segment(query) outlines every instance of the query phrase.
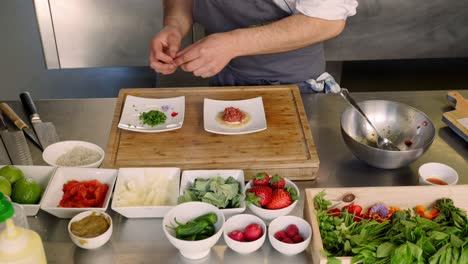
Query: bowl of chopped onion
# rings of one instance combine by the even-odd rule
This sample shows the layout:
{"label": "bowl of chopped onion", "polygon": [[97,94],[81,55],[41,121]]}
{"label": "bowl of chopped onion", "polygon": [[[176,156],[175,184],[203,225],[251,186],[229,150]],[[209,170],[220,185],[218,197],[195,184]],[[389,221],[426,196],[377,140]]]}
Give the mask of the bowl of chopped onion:
{"label": "bowl of chopped onion", "polygon": [[95,144],[83,141],[63,141],[50,145],[45,149],[42,156],[44,161],[48,164],[53,166],[64,167],[73,167],[94,168],[98,168],[102,163],[105,155],[104,150]]}

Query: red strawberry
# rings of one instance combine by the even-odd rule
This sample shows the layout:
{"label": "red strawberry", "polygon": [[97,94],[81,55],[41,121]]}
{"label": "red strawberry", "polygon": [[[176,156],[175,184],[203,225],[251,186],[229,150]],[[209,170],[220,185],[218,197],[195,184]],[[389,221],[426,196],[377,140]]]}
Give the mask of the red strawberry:
{"label": "red strawberry", "polygon": [[270,203],[272,199],[272,192],[273,192],[271,188],[267,186],[255,186],[251,188],[248,191],[246,199],[249,202],[258,206],[262,207]]}
{"label": "red strawberry", "polygon": [[270,181],[270,176],[266,173],[257,173],[255,177],[253,179],[253,185],[256,186],[268,186]]}
{"label": "red strawberry", "polygon": [[284,188],[286,184],[285,179],[278,175],[274,175],[270,180],[270,186],[274,189],[280,188]]}
{"label": "red strawberry", "polygon": [[292,239],[293,242],[295,243],[299,243],[304,241],[303,237],[301,235],[297,234],[298,235],[295,235]]}
{"label": "red strawberry", "polygon": [[234,240],[241,242],[245,241],[244,240],[244,235],[242,231],[238,230],[235,230],[231,232],[228,234],[228,238],[229,237]]}
{"label": "red strawberry", "polygon": [[272,194],[272,198],[271,202],[266,205],[267,210],[268,209],[279,209],[284,208],[292,204],[292,202],[291,195],[284,189],[275,189]]}
{"label": "red strawberry", "polygon": [[293,242],[291,238],[287,237],[283,239],[282,242],[290,244],[293,244]]}
{"label": "red strawberry", "polygon": [[287,237],[287,235],[285,231],[283,230],[279,230],[281,231],[276,232],[274,236],[274,237],[280,241],[284,240],[283,239]]}
{"label": "red strawberry", "polygon": [[249,224],[244,230],[244,236],[245,240],[249,241],[253,241],[258,239],[259,238],[263,235],[263,230],[261,226],[257,224]]}
{"label": "red strawberry", "polygon": [[289,238],[293,238],[294,236],[298,234],[299,231],[297,226],[294,224],[290,224],[286,229],[286,233]]}

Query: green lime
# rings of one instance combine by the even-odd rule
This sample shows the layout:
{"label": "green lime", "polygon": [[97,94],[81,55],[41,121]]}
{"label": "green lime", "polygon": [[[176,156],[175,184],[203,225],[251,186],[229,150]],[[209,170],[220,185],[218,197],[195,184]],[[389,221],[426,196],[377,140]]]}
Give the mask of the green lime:
{"label": "green lime", "polygon": [[10,183],[5,177],[1,176],[0,177],[0,192],[1,192],[5,195],[10,196],[12,191],[11,185]]}
{"label": "green lime", "polygon": [[27,178],[23,178],[19,180],[13,185],[13,190],[12,192],[11,199],[15,202],[22,204],[35,204],[39,202],[42,193],[42,189],[40,185],[32,180]]}
{"label": "green lime", "polygon": [[4,176],[11,184],[13,184],[18,180],[24,178],[24,174],[23,173],[20,169],[16,167],[11,165],[9,165],[2,167],[0,170],[0,176]]}

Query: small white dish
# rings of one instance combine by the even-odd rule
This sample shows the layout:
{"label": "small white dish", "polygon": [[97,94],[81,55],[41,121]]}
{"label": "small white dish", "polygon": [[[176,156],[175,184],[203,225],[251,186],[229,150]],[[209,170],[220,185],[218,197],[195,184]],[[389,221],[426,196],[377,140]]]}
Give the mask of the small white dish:
{"label": "small white dish", "polygon": [[[69,235],[73,243],[79,247],[85,249],[96,249],[102,246],[109,241],[113,231],[112,219],[109,215],[104,212],[100,212],[91,210],[92,211],[86,211],[79,214],[75,216],[69,221],[68,228]],[[90,238],[85,238],[77,236],[71,231],[71,223],[79,221],[93,213],[99,215],[99,214],[103,215],[107,220],[109,224],[109,228],[102,234],[98,236]]]}
{"label": "small white dish", "polygon": [[[253,252],[257,250],[262,246],[264,242],[266,237],[267,229],[265,222],[258,217],[254,215],[248,214],[240,214],[231,217],[226,221],[223,234],[224,240],[229,248],[233,249],[232,250],[241,254],[248,254]],[[231,239],[228,235],[233,231],[237,230],[244,231],[245,227],[250,224],[259,224],[262,228],[263,232],[262,236],[258,239],[254,241],[246,242],[242,242]]]}
{"label": "small white dish", "polygon": [[[103,212],[107,209],[111,196],[115,181],[116,181],[118,171],[114,169],[75,168],[59,167],[55,172],[49,185],[44,195],[41,205],[41,209],[60,218],[71,218],[79,213],[90,210]],[[71,180],[84,181],[97,180],[102,184],[107,184],[109,187],[102,207],[98,208],[68,208],[58,207],[59,204],[64,194],[62,189],[64,184]]]}
{"label": "small white dish", "polygon": [[[268,228],[268,237],[271,244],[276,250],[283,254],[288,256],[295,255],[305,250],[309,244],[312,236],[312,231],[311,227],[308,222],[301,218],[294,216],[282,216],[277,218],[271,222]],[[304,239],[302,242],[294,244],[290,244],[282,242],[275,238],[274,236],[277,232],[281,230],[285,230],[290,224],[294,224],[298,227],[299,233]]]}
{"label": "small white dish", "polygon": [[[298,196],[298,200],[294,201],[292,204],[287,207],[280,209],[276,209],[274,210],[262,208],[252,204],[247,207],[253,212],[253,213],[261,218],[266,221],[270,221],[278,217],[286,215],[290,213],[296,206],[297,205],[300,198],[300,192],[297,186],[291,181],[287,179],[285,179],[286,183],[286,186],[290,186],[294,188],[296,191]],[[246,184],[245,188],[247,192],[252,186],[253,186],[252,181],[250,181]]]}
{"label": "small white dish", "polygon": [[[152,218],[163,217],[171,209],[177,205],[177,200],[179,191],[180,177],[180,168],[120,168],[118,174],[116,185],[111,206],[111,209],[128,218]],[[155,206],[145,205],[142,204],[137,206],[118,206],[122,191],[127,189],[127,185],[130,180],[135,183],[136,186],[141,186],[155,181],[155,179],[160,177],[167,178],[167,186],[158,186],[166,191],[167,191],[166,202],[164,205]],[[159,189],[152,189],[156,192]]]}
{"label": "small white dish", "polygon": [[[217,242],[222,235],[225,222],[225,218],[221,210],[210,204],[199,202],[188,202],[179,205],[170,210],[163,219],[162,223],[162,227],[167,238],[173,246],[179,249],[183,257],[190,259],[201,259],[209,255],[211,249]],[[211,212],[216,213],[218,219],[214,226],[215,226],[215,234],[205,239],[196,241],[189,241],[176,238],[174,229],[167,228],[171,226],[173,227],[177,226],[175,219],[181,223],[185,223],[200,216]]]}
{"label": "small white dish", "polygon": [[427,163],[420,166],[419,171],[419,180],[420,184],[427,185],[443,185],[441,184],[437,184],[433,182],[428,181],[429,178],[433,178],[444,181],[448,185],[453,185],[457,184],[459,177],[457,172],[452,168],[444,164],[440,163]]}
{"label": "small white dish", "polygon": [[[185,104],[185,97],[183,96],[171,98],[163,98],[159,99],[151,98],[145,98],[127,95],[124,106],[118,126],[119,128],[130,131],[151,133],[169,131],[181,128],[184,120]],[[157,110],[163,112],[167,118],[165,123],[160,125],[155,126],[143,125],[142,121],[139,118],[142,112],[143,113],[152,110]]]}
{"label": "small white dish", "polygon": [[[19,169],[24,173],[25,178],[29,178],[33,180],[40,185],[42,189],[42,193],[40,201],[36,204],[21,204],[24,210],[24,214],[27,216],[34,216],[38,213],[41,204],[44,197],[45,192],[56,169],[56,167],[50,166],[39,166],[17,165],[13,165]],[[0,169],[1,168],[6,165],[0,165]]]}
{"label": "small white dish", "polygon": [[[203,179],[208,179],[212,178],[216,176],[220,176],[221,178],[226,179],[231,176],[240,183],[240,193],[243,194],[245,193],[245,182],[243,170],[184,170],[182,173],[182,177],[180,187],[179,195],[184,195],[184,190],[190,188],[198,178]],[[227,218],[233,215],[238,214],[244,212],[246,208],[244,196],[241,199],[239,208],[234,208],[220,209],[225,216]]]}
{"label": "small white dish", "polygon": [[[204,101],[204,127],[206,131],[218,134],[231,135],[237,135],[258,132],[266,129],[267,125],[262,97],[257,97],[251,99],[230,101],[220,100],[216,100],[205,98]],[[249,115],[250,121],[243,126],[235,127],[228,126],[217,120],[217,118],[227,107],[233,107],[238,108]]]}
{"label": "small white dish", "polygon": [[58,158],[64,154],[71,151],[75,147],[81,146],[92,150],[97,152],[100,156],[99,160],[93,163],[87,164],[80,166],[76,167],[89,168],[97,168],[100,166],[104,159],[105,154],[104,150],[95,144],[89,142],[81,141],[61,141],[48,146],[44,151],[42,156],[44,161],[48,164],[52,166],[60,166],[57,163]]}

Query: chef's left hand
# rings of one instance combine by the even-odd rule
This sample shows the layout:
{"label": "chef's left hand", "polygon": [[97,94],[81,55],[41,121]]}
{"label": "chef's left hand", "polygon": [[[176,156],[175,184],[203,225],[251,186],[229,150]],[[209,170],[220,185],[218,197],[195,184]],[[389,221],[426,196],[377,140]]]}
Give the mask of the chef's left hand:
{"label": "chef's left hand", "polygon": [[197,76],[205,78],[212,77],[221,71],[236,55],[236,47],[235,42],[230,33],[219,33],[210,35],[187,47],[176,55],[175,62],[177,66],[181,66],[182,69],[187,72],[192,72],[194,76]]}

